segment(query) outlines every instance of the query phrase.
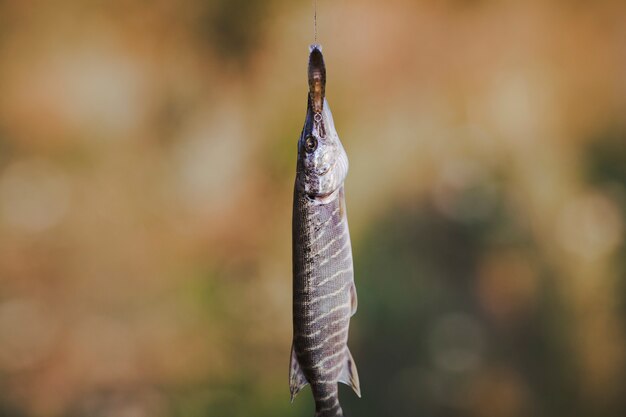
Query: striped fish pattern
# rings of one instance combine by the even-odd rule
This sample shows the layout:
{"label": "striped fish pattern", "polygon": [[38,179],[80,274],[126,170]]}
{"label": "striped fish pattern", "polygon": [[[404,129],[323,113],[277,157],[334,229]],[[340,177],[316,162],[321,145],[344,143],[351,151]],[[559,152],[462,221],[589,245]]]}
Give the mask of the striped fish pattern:
{"label": "striped fish pattern", "polygon": [[350,385],[360,398],[360,387],[356,366],[347,345],[350,318],[357,310],[357,299],[353,276],[352,252],[346,212],[343,184],[348,171],[348,162],[346,154],[335,130],[334,123],[325,95],[326,72],[320,45],[311,45],[309,67],[309,95],[305,125],[298,144],[298,159],[294,198],[293,221],[293,336],[290,370],[290,382],[291,400],[307,384],[311,385],[316,407],[315,417],[342,417],[343,413],[338,397],[338,381]]}

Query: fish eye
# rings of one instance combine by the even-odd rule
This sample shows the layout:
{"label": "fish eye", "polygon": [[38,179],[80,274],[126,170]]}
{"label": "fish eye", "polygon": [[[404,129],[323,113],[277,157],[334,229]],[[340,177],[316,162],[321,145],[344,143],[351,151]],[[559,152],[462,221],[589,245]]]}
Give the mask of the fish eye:
{"label": "fish eye", "polygon": [[305,150],[307,153],[311,153],[315,151],[318,145],[318,143],[317,139],[312,136],[308,136],[305,141],[304,146]]}

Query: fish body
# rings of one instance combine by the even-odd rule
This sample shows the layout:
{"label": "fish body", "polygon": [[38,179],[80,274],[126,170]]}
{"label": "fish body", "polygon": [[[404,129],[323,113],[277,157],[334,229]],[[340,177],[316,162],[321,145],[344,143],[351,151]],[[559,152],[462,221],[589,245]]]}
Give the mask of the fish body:
{"label": "fish body", "polygon": [[294,196],[293,221],[293,337],[290,372],[291,401],[303,387],[310,383],[316,406],[316,417],[342,417],[343,413],[338,398],[338,381],[347,384],[360,396],[360,386],[355,364],[347,345],[350,318],[356,312],[357,300],[353,276],[352,250],[347,220],[343,185],[348,171],[348,158],[335,130],[331,112],[325,97],[325,68],[320,46],[312,45],[309,61],[309,92],[306,121],[298,145],[298,159]]}

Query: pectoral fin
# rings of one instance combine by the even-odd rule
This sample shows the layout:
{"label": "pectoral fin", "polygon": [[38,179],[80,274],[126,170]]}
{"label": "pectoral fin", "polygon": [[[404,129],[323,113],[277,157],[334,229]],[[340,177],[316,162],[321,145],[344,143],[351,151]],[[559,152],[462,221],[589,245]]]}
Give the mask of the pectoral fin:
{"label": "pectoral fin", "polygon": [[360,386],[358,374],[357,370],[356,365],[349,350],[347,350],[347,354],[342,371],[339,378],[339,382],[343,383],[351,387],[359,398],[361,397]]}
{"label": "pectoral fin", "polygon": [[290,374],[289,376],[290,384],[291,400],[292,402],[300,390],[308,384],[308,382],[302,371],[296,356],[293,345],[291,351],[290,370]]}

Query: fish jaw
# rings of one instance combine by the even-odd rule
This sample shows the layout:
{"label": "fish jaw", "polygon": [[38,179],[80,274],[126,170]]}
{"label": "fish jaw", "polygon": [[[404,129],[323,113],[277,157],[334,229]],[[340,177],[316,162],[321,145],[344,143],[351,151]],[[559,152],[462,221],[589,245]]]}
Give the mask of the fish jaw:
{"label": "fish jaw", "polygon": [[[327,199],[328,196],[336,192],[343,184],[348,173],[349,165],[347,154],[336,131],[332,114],[329,104],[325,98],[322,114],[318,118],[319,122],[315,123],[315,115],[310,105],[308,109],[304,128],[298,143],[298,156],[296,186],[299,190],[313,198]],[[306,141],[312,137],[317,143],[317,149],[313,152],[306,152]]]}
{"label": "fish jaw", "polygon": [[311,45],[310,52],[308,70],[309,90],[305,123],[301,136],[298,142],[297,188],[312,198],[318,197],[324,199],[338,190],[344,181],[348,170],[348,158],[336,131],[332,114],[325,96],[326,69],[320,45]]}
{"label": "fish jaw", "polygon": [[325,96],[326,74],[326,69],[320,45],[313,44],[310,48],[308,71],[309,89],[309,95],[310,103],[314,113],[321,114],[323,108]]}

